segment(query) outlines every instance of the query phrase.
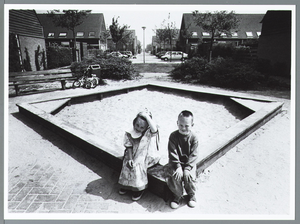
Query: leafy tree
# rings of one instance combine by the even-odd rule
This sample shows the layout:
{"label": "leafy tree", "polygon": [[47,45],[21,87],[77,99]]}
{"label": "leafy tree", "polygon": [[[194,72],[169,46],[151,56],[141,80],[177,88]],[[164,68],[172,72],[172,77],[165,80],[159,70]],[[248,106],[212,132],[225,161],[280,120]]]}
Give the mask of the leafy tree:
{"label": "leafy tree", "polygon": [[214,38],[220,36],[224,33],[230,36],[232,32],[236,32],[238,31],[239,21],[234,11],[229,12],[225,11],[217,11],[213,13],[209,12],[203,13],[201,13],[197,10],[193,12],[194,21],[196,25],[202,28],[204,32],[209,32],[211,35],[210,46],[209,50],[210,52],[209,57],[209,61],[211,61],[212,48],[213,44]]}
{"label": "leafy tree", "polygon": [[119,17],[115,18],[112,18],[112,23],[109,27],[110,32],[112,39],[112,41],[116,44],[116,48],[118,47],[118,43],[122,41],[126,41],[126,37],[127,39],[130,34],[131,36],[131,32],[126,32],[127,30],[130,26],[126,25],[124,25],[121,27],[118,22],[118,19]]}
{"label": "leafy tree", "polygon": [[160,48],[162,48],[162,44],[166,43],[165,42],[166,37],[165,32],[165,30],[163,29],[157,29],[155,30],[156,36],[156,41],[160,46]]}
{"label": "leafy tree", "polygon": [[107,29],[103,31],[100,33],[100,41],[103,43],[107,43],[107,39],[110,35],[109,29]]}
{"label": "leafy tree", "polygon": [[58,10],[50,10],[52,11],[48,11],[48,15],[53,21],[55,25],[69,30],[72,31],[73,37],[73,61],[76,61],[76,41],[75,28],[81,24],[82,24],[84,20],[88,15],[91,11],[92,10],[63,10],[62,13]]}
{"label": "leafy tree", "polygon": [[[179,31],[176,27],[176,26],[175,22],[170,22],[170,14],[169,12],[168,20],[164,20],[161,25],[161,27],[160,29],[156,29],[156,38],[158,42],[161,46],[161,43],[169,43],[171,49],[172,51],[172,42],[174,38],[177,38]],[[171,61],[171,58],[170,59]]]}

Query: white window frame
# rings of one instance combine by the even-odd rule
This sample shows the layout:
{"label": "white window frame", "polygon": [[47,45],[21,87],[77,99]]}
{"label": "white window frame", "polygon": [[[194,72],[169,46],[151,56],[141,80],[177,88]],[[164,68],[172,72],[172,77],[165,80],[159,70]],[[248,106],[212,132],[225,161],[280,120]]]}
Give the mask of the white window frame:
{"label": "white window frame", "polygon": [[55,33],[53,32],[49,32],[48,35],[48,37],[54,37],[55,35]]}
{"label": "white window frame", "polygon": [[262,32],[258,31],[256,33],[258,37],[262,34],[260,33]]}
{"label": "white window frame", "polygon": [[59,35],[60,38],[65,37],[67,37],[67,33],[65,32],[60,32]]}
{"label": "white window frame", "polygon": [[[90,37],[95,37],[95,35],[96,35],[94,31],[90,31],[88,35]],[[94,35],[91,35],[92,34]]]}
{"label": "white window frame", "polygon": [[206,32],[202,32],[202,36],[206,36],[204,37],[210,36],[210,33]]}
{"label": "white window frame", "polygon": [[198,37],[198,36],[197,32],[192,32],[192,37]]}
{"label": "white window frame", "polygon": [[253,38],[254,36],[252,31],[247,31],[246,34],[247,38]]}
{"label": "white window frame", "polygon": [[[76,32],[76,37],[84,37],[84,32],[83,31],[80,31]],[[79,35],[80,34],[82,35]]]}
{"label": "white window frame", "polygon": [[238,37],[238,33],[236,32],[232,32],[231,35],[233,38],[237,38]]}
{"label": "white window frame", "polygon": [[223,32],[219,35],[222,37],[227,37],[227,34]]}

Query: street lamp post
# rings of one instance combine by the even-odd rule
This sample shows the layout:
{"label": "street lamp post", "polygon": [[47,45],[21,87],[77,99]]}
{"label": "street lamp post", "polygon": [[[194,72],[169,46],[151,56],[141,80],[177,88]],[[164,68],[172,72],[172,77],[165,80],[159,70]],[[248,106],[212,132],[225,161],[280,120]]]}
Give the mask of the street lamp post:
{"label": "street lamp post", "polygon": [[145,63],[145,31],[146,27],[144,26],[142,27],[143,31],[143,63]]}

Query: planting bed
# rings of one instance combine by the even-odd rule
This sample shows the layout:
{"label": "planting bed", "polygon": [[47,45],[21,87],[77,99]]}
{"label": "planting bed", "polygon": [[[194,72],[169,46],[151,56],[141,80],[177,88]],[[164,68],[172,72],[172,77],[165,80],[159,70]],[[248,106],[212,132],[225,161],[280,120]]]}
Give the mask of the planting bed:
{"label": "planting bed", "polygon": [[201,92],[194,89],[182,89],[172,86],[162,86],[155,84],[143,84],[85,95],[79,95],[68,98],[61,98],[48,101],[18,104],[20,112],[43,124],[116,170],[120,170],[123,151],[122,141],[125,130],[131,127],[133,119],[138,112],[145,107],[151,111],[155,120],[160,127],[161,139],[161,148],[160,152],[162,157],[160,164],[149,170],[149,190],[166,199],[168,192],[164,178],[164,166],[167,162],[167,143],[169,134],[176,129],[177,114],[184,109],[191,110],[195,117],[195,131],[198,135],[200,140],[200,153],[197,165],[199,174],[207,167],[223,155],[236,144],[274,116],[282,109],[282,103],[250,98],[243,96],[234,96],[210,92]]}

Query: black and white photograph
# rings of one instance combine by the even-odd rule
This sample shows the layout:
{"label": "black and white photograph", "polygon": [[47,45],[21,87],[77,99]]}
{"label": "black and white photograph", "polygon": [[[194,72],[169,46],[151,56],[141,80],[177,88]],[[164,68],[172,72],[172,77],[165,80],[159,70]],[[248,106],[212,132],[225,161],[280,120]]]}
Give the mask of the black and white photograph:
{"label": "black and white photograph", "polygon": [[212,5],[200,4],[4,4],[5,75],[4,103],[4,219],[9,220],[179,220],[295,220],[295,82],[296,5]]}

